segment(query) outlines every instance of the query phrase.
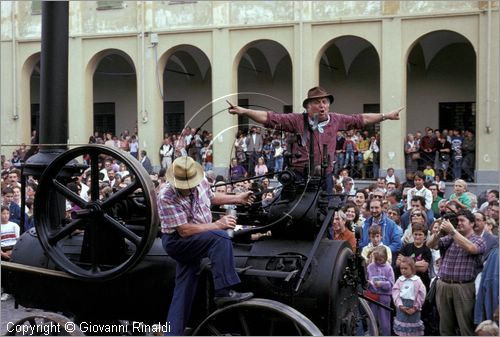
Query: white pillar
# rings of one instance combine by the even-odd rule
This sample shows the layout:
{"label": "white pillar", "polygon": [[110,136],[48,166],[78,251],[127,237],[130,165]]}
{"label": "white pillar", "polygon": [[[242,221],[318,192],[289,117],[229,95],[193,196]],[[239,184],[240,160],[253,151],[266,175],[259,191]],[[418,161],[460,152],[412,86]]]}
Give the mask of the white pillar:
{"label": "white pillar", "polygon": [[[382,45],[380,58],[381,62],[381,66],[380,93],[381,97],[380,112],[382,113],[390,111],[406,104],[406,76],[405,72],[406,68],[406,61],[404,58],[401,41],[401,20],[397,18],[383,20],[382,25]],[[380,166],[379,175],[384,175],[388,167],[394,167],[397,177],[405,179],[404,139],[406,132],[406,110],[403,110],[400,115],[401,119],[398,121],[385,121],[381,123],[381,139]]]}
{"label": "white pillar", "polygon": [[227,169],[229,165],[231,153],[237,131],[237,115],[230,115],[227,111],[228,105],[225,100],[227,99],[236,105],[238,100],[237,91],[237,65],[233,65],[234,56],[230,47],[231,43],[228,29],[215,29],[213,33],[212,41],[213,45],[212,74],[212,97],[213,101],[212,108],[213,120],[212,118],[213,134],[214,171],[218,174],[228,175]]}

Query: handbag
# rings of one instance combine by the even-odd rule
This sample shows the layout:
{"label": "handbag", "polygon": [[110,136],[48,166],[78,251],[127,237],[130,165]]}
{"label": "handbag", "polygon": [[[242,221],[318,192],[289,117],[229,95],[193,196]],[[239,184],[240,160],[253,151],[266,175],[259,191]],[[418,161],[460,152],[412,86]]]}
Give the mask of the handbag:
{"label": "handbag", "polygon": [[415,152],[411,154],[412,161],[413,160],[417,160],[421,158],[420,155],[420,153],[419,152]]}

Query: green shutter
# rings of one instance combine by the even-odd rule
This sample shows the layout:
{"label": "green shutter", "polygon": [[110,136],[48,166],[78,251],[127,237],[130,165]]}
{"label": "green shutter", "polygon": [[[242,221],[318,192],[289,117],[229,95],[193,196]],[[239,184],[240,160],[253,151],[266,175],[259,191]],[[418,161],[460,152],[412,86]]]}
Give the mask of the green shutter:
{"label": "green shutter", "polygon": [[31,4],[31,14],[33,15],[37,15],[41,14],[41,1],[39,0],[33,0]]}
{"label": "green shutter", "polygon": [[198,1],[194,0],[172,0],[174,1],[169,1],[169,5],[184,4],[195,3]]}
{"label": "green shutter", "polygon": [[123,7],[123,1],[109,0],[105,0],[107,1],[97,1],[97,10],[120,9],[124,8]]}

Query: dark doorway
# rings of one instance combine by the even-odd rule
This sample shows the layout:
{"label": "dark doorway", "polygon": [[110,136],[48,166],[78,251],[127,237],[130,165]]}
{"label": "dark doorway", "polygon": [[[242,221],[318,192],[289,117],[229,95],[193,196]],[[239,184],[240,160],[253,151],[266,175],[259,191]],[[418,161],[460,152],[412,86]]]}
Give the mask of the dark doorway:
{"label": "dark doorway", "polygon": [[168,101],[164,103],[164,134],[167,133],[171,135],[176,133],[180,135],[180,133],[184,127],[185,122],[185,118],[184,113],[185,105],[184,101]]}
{"label": "dark doorway", "polygon": [[39,131],[39,127],[40,111],[40,104],[36,103],[32,104],[31,105],[31,131],[32,133],[35,129],[36,130],[38,134]]}
{"label": "dark doorway", "polygon": [[439,127],[442,131],[443,129],[462,130],[470,129],[475,132],[476,108],[476,102],[446,102],[444,103],[439,103]]}
{"label": "dark doorway", "polygon": [[[246,132],[249,130],[249,118],[245,116],[238,116],[238,129],[243,131]],[[238,99],[238,105],[245,108],[249,108],[249,99]]]}
{"label": "dark doorway", "polygon": [[112,133],[112,135],[116,135],[115,118],[115,102],[106,102],[104,103],[94,103],[94,132],[98,132],[101,134],[108,132]]}

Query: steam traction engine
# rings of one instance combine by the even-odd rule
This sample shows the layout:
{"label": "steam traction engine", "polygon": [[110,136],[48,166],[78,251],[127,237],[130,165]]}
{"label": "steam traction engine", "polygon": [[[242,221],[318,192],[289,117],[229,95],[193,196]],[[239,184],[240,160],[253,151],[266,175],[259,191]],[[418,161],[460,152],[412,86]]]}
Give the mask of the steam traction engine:
{"label": "steam traction engine", "polygon": [[[154,186],[148,175],[137,160],[120,150],[98,145],[91,145],[67,150],[66,146],[44,146],[23,167],[23,185],[28,175],[40,179],[34,208],[36,226],[23,234],[14,248],[10,262],[2,262],[2,285],[20,305],[59,313],[28,317],[15,324],[46,324],[50,322],[61,324],[70,319],[82,327],[82,322],[112,326],[127,326],[140,322],[151,325],[165,322],[174,287],[175,261],[167,256],[161,244]],[[321,193],[322,178],[310,175],[300,180],[292,171],[283,171],[278,178],[283,187],[280,198],[264,209],[259,203],[238,209],[238,222],[250,226],[235,233],[233,241],[236,266],[242,280],[240,289],[255,292],[255,299],[218,309],[214,305],[209,261],[200,265],[200,280],[191,317],[189,333],[196,335],[354,335],[359,328],[374,330],[373,317],[365,301],[357,297],[360,281],[358,260],[346,242],[327,240],[325,234],[339,201]],[[40,144],[62,144],[67,138],[67,63],[60,60],[67,50],[67,2],[42,2],[42,86]],[[111,157],[125,164],[132,182],[109,196],[100,194],[99,176],[103,159]],[[90,176],[91,181],[88,202],[68,186],[84,173]],[[270,230],[273,236],[251,241],[251,234]],[[75,335],[80,332],[103,335],[106,331],[80,330],[62,332]],[[62,136],[53,132],[53,123],[61,123]],[[71,205],[71,211],[66,211],[66,203]]]}
{"label": "steam traction engine", "polygon": [[[47,167],[40,178],[35,208],[36,227],[23,234],[14,249],[11,262],[2,264],[2,284],[20,305],[62,313],[77,322],[100,322],[111,324],[139,321],[151,324],[165,321],[174,286],[175,261],[167,256],[161,245],[155,195],[152,182],[137,160],[118,150],[103,146],[88,146],[68,150],[55,158]],[[253,226],[236,232],[233,239],[236,266],[242,280],[241,289],[255,292],[255,299],[216,310],[214,306],[209,261],[200,266],[200,280],[190,325],[194,334],[283,335],[353,335],[360,324],[372,324],[371,313],[363,300],[358,299],[358,269],[356,257],[346,242],[329,240],[324,235],[337,207],[335,199],[323,198],[318,179],[313,178],[301,185],[291,178],[292,172],[283,171],[280,178],[283,184],[281,198],[264,211],[259,203],[238,210],[238,221]],[[102,156],[115,158],[126,165],[133,179],[131,184],[106,197],[99,194],[99,163]],[[91,179],[90,200],[86,201],[66,185],[85,171],[89,172]],[[272,231],[273,235],[252,242],[251,233]],[[77,159],[89,157],[89,165],[82,165]],[[71,212],[65,212],[66,200],[74,206]]]}

